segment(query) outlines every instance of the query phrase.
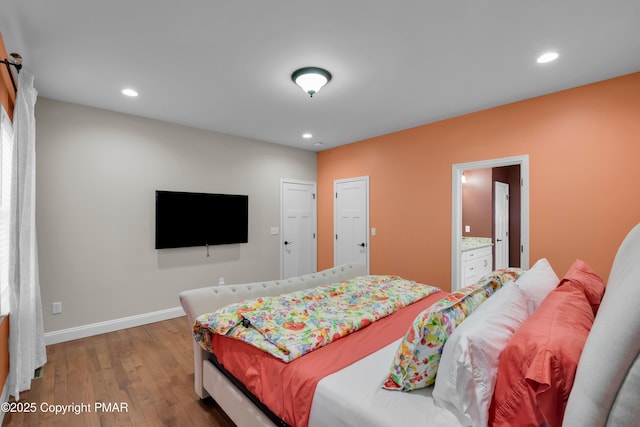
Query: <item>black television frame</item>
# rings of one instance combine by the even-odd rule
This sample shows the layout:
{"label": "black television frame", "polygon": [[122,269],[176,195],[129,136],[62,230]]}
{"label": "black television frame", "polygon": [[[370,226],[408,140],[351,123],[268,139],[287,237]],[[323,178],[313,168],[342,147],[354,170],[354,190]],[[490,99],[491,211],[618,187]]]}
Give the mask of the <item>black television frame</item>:
{"label": "black television frame", "polygon": [[248,243],[248,195],[155,190],[155,249],[164,249],[203,246]]}

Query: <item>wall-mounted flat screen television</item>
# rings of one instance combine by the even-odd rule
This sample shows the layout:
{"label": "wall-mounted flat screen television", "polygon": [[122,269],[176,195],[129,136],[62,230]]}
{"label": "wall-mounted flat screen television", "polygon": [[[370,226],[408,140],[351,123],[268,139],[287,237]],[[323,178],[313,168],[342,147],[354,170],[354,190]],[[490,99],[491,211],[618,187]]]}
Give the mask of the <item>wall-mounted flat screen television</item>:
{"label": "wall-mounted flat screen television", "polygon": [[167,191],[156,191],[156,223],[155,248],[158,249],[242,243],[248,243],[248,195],[198,193]]}

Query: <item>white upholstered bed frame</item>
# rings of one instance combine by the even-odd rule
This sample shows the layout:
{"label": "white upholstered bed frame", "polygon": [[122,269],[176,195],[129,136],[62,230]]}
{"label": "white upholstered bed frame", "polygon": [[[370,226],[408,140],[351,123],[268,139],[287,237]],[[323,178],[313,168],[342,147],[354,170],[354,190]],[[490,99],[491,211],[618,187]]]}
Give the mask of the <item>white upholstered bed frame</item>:
{"label": "white upholstered bed frame", "polygon": [[[367,274],[365,265],[352,263],[311,274],[287,279],[243,284],[208,287],[186,291],[180,294],[180,301],[192,326],[198,315],[210,312],[234,302],[261,296],[272,296],[303,289],[315,287],[325,283],[331,283]],[[194,340],[194,361],[195,391],[200,398],[211,396],[234,422],[239,427],[275,426],[273,422],[255,405],[224,375],[207,359],[207,354]]]}
{"label": "white upholstered bed frame", "polygon": [[[605,294],[582,354],[564,417],[564,425],[570,427],[608,426],[617,427],[638,425],[640,418],[640,306],[640,223],[627,236],[618,250],[609,278]],[[186,291],[180,294],[180,301],[192,325],[197,316],[213,311],[230,303],[252,297],[285,293],[366,274],[365,266],[357,264],[348,264],[313,274],[290,279],[237,285],[217,286]],[[195,391],[202,399],[210,395],[239,427],[274,426],[273,422],[219,371],[207,358],[207,354],[194,342]]]}

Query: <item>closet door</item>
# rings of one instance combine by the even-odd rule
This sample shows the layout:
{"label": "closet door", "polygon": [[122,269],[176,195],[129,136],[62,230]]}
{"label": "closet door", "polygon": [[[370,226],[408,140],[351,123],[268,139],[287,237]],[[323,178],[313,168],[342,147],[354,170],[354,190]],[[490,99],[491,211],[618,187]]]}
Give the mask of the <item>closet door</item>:
{"label": "closet door", "polygon": [[358,262],[366,265],[367,273],[369,269],[369,240],[368,236],[369,220],[369,177],[360,177],[334,181],[335,196],[334,207],[334,265],[339,265],[351,262]]}
{"label": "closet door", "polygon": [[308,274],[315,272],[317,263],[316,214],[317,208],[315,183],[282,180],[281,185],[281,226],[282,230],[281,237],[281,277],[286,278]]}

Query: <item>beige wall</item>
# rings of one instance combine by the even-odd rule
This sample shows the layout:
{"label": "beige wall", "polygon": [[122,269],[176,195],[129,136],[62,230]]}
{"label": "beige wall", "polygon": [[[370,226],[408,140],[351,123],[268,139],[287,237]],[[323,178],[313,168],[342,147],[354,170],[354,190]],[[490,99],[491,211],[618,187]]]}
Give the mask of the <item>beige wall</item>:
{"label": "beige wall", "polygon": [[[41,286],[46,333],[50,332],[162,310],[179,306],[178,293],[186,289],[216,284],[221,276],[229,283],[279,278],[279,236],[270,234],[270,228],[280,225],[279,210],[280,178],[312,181],[316,180],[316,154],[312,152],[115,113],[103,110],[40,98],[36,104],[37,142],[37,218]],[[249,244],[212,246],[208,259],[204,248],[185,248],[158,251],[154,249],[155,193],[157,189],[186,191],[249,194]],[[51,304],[62,301],[63,314],[51,315]]]}

